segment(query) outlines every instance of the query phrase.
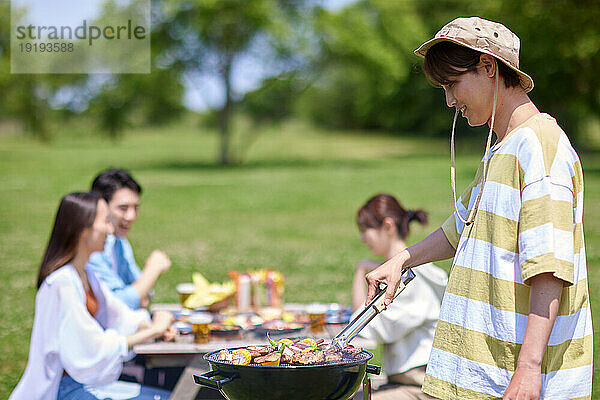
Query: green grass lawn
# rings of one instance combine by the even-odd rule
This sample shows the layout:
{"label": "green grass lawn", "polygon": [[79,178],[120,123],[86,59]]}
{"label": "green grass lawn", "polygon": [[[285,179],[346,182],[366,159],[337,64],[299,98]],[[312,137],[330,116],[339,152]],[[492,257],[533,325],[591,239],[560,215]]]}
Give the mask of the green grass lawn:
{"label": "green grass lawn", "polygon": [[[217,140],[213,132],[200,130],[193,124],[182,123],[168,128],[140,129],[130,132],[118,143],[109,142],[83,129],[66,128],[59,138],[48,145],[12,135],[0,136],[0,261],[2,272],[0,335],[0,398],[7,398],[19,379],[26,365],[34,308],[35,282],[40,262],[60,197],[70,191],[86,191],[96,173],[110,166],[128,168],[144,188],[140,218],[129,236],[140,265],[155,247],[167,251],[174,265],[157,283],[155,302],[176,302],[175,284],[191,280],[192,272],[201,271],[209,280],[224,281],[228,271],[267,268],[279,269],[286,277],[285,300],[291,302],[316,301],[350,303],[350,289],[354,266],[358,259],[370,257],[368,249],[361,243],[354,219],[355,212],[372,194],[385,191],[396,195],[407,208],[424,208],[430,215],[430,226],[413,225],[409,242],[414,243],[439,226],[450,212],[449,161],[446,141],[423,138],[398,138],[370,133],[360,134],[324,133],[297,123],[267,129],[259,135],[247,152],[243,166],[215,167]],[[588,265],[594,320],[598,321],[600,270],[600,155],[582,154],[586,188],[585,219]],[[466,186],[474,174],[481,148],[468,154],[465,144],[457,160],[458,188]],[[600,398],[600,388],[596,382],[593,398]],[[596,377],[600,363],[600,357],[595,357]],[[597,348],[600,335],[596,331],[595,342]],[[449,261],[441,264],[447,270]]]}

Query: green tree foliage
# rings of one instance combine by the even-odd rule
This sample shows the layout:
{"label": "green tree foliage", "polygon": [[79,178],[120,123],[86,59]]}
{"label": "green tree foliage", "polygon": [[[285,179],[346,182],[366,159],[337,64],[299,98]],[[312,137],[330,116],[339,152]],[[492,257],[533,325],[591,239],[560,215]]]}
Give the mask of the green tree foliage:
{"label": "green tree foliage", "polygon": [[[153,1],[152,5],[151,54],[151,74],[118,74],[112,75],[99,85],[95,85],[93,76],[82,85],[79,89],[90,91],[88,112],[92,115],[99,126],[105,132],[115,141],[128,126],[143,124],[164,124],[181,115],[184,109],[182,102],[184,87],[182,83],[178,66],[164,54],[174,43],[168,31],[169,27],[168,22],[164,18],[161,4]],[[110,15],[110,7],[118,7],[114,2],[108,1],[105,6],[109,8],[105,11]],[[137,2],[132,2],[129,7],[137,7]]]}
{"label": "green tree foliage", "polygon": [[262,85],[257,89],[246,93],[241,101],[242,110],[246,113],[257,123],[267,123],[278,122],[292,115],[291,111],[297,97],[301,95],[307,88],[309,80],[299,77],[297,73],[293,72],[270,78],[264,80]]}
{"label": "green tree foliage", "polygon": [[[354,2],[339,11],[329,11],[323,8],[316,8],[312,19],[314,34],[320,50],[318,56],[314,57],[309,76],[312,84],[290,106],[288,111],[310,119],[329,127],[353,129],[382,129],[396,131],[438,132],[447,126],[447,113],[430,114],[428,110],[438,108],[444,103],[439,98],[432,95],[430,86],[416,67],[418,59],[412,52],[422,38],[427,36],[427,26],[419,15],[417,6],[412,2],[391,2],[383,0]],[[268,92],[260,88],[264,98],[268,98]],[[261,110],[258,106],[252,110]]]}
{"label": "green tree foliage", "polygon": [[184,2],[176,1],[170,2],[171,10],[168,19],[170,35],[177,41],[176,45],[169,49],[169,55],[176,58],[183,71],[191,76],[199,76],[203,73],[217,74],[224,89],[224,103],[219,111],[218,122],[221,139],[218,163],[225,164],[230,163],[230,121],[234,103],[234,95],[232,85],[232,76],[234,69],[240,58],[262,43],[261,52],[265,63],[277,58],[291,55],[286,44],[292,35],[291,22],[297,15],[298,10],[303,6],[303,1],[279,0],[189,0]]}
{"label": "green tree foliage", "polygon": [[48,139],[48,133],[46,120],[48,104],[44,97],[44,91],[36,76],[27,74],[11,75],[10,70],[10,2],[0,2],[0,94],[4,100],[0,102],[0,120],[17,122],[23,129],[31,134],[44,140]]}
{"label": "green tree foliage", "polygon": [[531,0],[527,1],[507,0],[492,2],[483,2],[475,0],[456,0],[439,3],[432,1],[416,1],[419,15],[430,17],[422,20],[427,21],[430,35],[434,34],[441,26],[455,17],[476,15],[503,23],[521,38],[520,67],[534,78],[535,87],[530,96],[540,109],[555,116],[574,141],[578,140],[586,123],[591,119],[597,119],[600,114],[600,76],[597,72],[600,68],[600,2],[589,0],[563,0],[559,1]]}
{"label": "green tree foliage", "polygon": [[99,87],[89,102],[88,112],[94,119],[102,130],[113,140],[118,139],[124,130],[128,127],[136,125],[151,125],[164,124],[181,115],[184,109],[181,101],[184,89],[178,75],[171,69],[154,69],[151,74],[123,74],[113,76]]}
{"label": "green tree foliage", "polygon": [[[113,75],[100,81],[87,75],[32,75],[10,74],[9,43],[10,10],[8,2],[0,2],[0,93],[6,101],[0,102],[0,119],[16,121],[28,131],[43,139],[50,136],[48,120],[57,114],[51,107],[63,107],[74,113],[88,112],[114,139],[130,124],[166,122],[178,116],[183,109],[183,84],[209,73],[220,78],[226,96],[215,118],[222,137],[218,159],[222,164],[230,161],[230,116],[237,105],[257,121],[276,121],[291,115],[309,118],[322,125],[339,128],[385,130],[410,134],[447,135],[452,112],[446,108],[442,92],[431,87],[421,71],[422,60],[413,54],[414,49],[447,22],[458,16],[477,15],[504,23],[521,37],[521,67],[533,76],[536,86],[530,95],[542,110],[555,115],[573,139],[590,120],[600,120],[600,27],[600,2],[590,0],[504,0],[489,2],[474,0],[358,0],[339,10],[332,11],[314,5],[316,1],[278,0],[152,0],[152,74]],[[232,88],[232,74],[241,58],[249,54],[257,55],[264,65],[277,66],[282,75],[267,79],[261,87],[241,97]],[[56,103],[57,94],[67,90],[74,94],[70,103]],[[461,133],[477,133],[460,123]]]}
{"label": "green tree foliage", "polygon": [[[0,2],[0,94],[11,101],[0,102],[0,120],[16,121],[25,130],[44,140],[52,139],[51,120],[66,116],[71,117],[77,114],[86,113],[93,117],[99,128],[115,140],[125,128],[134,124],[151,124],[164,123],[178,116],[183,110],[182,100],[184,88],[176,67],[164,59],[164,50],[172,43],[165,24],[161,18],[154,18],[151,36],[152,55],[151,60],[152,73],[148,74],[125,74],[105,75],[100,78],[96,75],[78,74],[11,74],[9,53],[10,41],[10,7],[8,2]],[[69,92],[68,100],[58,99],[58,94]],[[117,7],[116,3],[107,0],[105,7]],[[153,3],[154,10],[158,7],[159,3]],[[61,113],[53,108],[62,109]]]}
{"label": "green tree foliage", "polygon": [[[288,111],[307,117],[323,125],[341,128],[379,129],[430,135],[447,135],[451,113],[446,107],[443,93],[431,87],[421,70],[422,60],[412,52],[421,43],[430,38],[446,23],[459,16],[479,16],[504,23],[521,37],[521,67],[533,76],[536,86],[530,96],[541,109],[556,116],[574,140],[585,122],[600,115],[600,77],[597,72],[600,68],[600,3],[596,1],[546,1],[542,0],[482,2],[478,0],[405,0],[399,1],[377,0],[359,0],[338,11],[316,9],[313,20],[313,29],[318,40],[319,56],[314,58],[311,86],[289,106]],[[478,131],[459,126],[464,133],[477,134]],[[262,98],[269,99],[268,90],[261,89]]]}
{"label": "green tree foliage", "polygon": [[512,27],[521,39],[521,64],[523,69],[532,75],[535,83],[531,96],[541,109],[555,115],[570,135],[577,138],[588,119],[600,117],[600,30],[600,1],[578,1],[574,0],[552,1],[537,0],[524,2],[512,1],[504,2],[489,11],[491,18],[501,18],[506,25]]}

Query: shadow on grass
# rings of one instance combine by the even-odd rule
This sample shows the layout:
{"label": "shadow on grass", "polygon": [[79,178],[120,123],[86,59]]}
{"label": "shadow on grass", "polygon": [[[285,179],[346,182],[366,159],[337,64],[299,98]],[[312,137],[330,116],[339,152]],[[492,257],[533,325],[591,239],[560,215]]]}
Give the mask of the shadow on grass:
{"label": "shadow on grass", "polygon": [[262,160],[253,160],[245,162],[233,162],[227,165],[221,165],[215,162],[201,161],[181,161],[165,160],[157,162],[153,162],[136,166],[136,170],[170,170],[174,171],[189,170],[214,171],[242,170],[282,168],[289,169],[320,168],[363,168],[388,161],[406,160],[417,159],[421,160],[426,159],[439,160],[441,154],[427,154],[419,153],[417,154],[394,155],[371,159],[286,159]]}

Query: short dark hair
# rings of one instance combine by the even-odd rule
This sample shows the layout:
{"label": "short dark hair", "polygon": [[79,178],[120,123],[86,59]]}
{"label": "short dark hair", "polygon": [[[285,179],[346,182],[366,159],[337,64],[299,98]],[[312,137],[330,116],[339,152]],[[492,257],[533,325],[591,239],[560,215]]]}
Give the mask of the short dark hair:
{"label": "short dark hair", "polygon": [[138,195],[142,193],[142,188],[132,177],[126,170],[120,169],[109,169],[99,174],[94,180],[90,191],[99,193],[106,202],[110,202],[115,192],[122,188],[127,188],[137,193]]}
{"label": "short dark hair", "polygon": [[[457,77],[467,72],[474,71],[480,60],[480,56],[484,53],[447,41],[443,41],[436,44],[429,49],[425,55],[424,70],[427,77],[433,85],[437,86],[448,85]],[[499,75],[503,80],[507,88],[520,86],[520,79],[518,74],[501,60],[496,58],[498,61]]]}

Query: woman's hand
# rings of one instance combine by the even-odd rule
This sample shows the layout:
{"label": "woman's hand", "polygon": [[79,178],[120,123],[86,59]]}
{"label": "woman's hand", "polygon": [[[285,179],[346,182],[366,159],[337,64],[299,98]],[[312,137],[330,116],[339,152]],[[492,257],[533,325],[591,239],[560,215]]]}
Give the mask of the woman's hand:
{"label": "woman's hand", "polygon": [[152,326],[159,337],[160,336],[164,336],[166,332],[171,326],[175,320],[174,316],[170,312],[164,311],[158,311],[153,314],[152,321]]}
{"label": "woman's hand", "polygon": [[164,330],[163,336],[163,340],[168,341],[173,341],[177,338],[178,334],[178,330],[172,325],[165,331]]}
{"label": "woman's hand", "polygon": [[158,311],[153,314],[153,317],[151,323],[144,322],[139,325],[137,332],[126,337],[129,350],[132,349],[135,345],[143,343],[160,336],[171,339],[175,337],[171,326],[175,319],[171,313],[166,311]]}

